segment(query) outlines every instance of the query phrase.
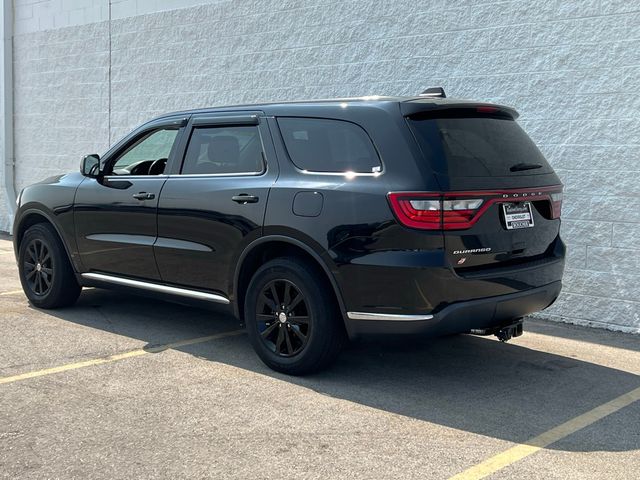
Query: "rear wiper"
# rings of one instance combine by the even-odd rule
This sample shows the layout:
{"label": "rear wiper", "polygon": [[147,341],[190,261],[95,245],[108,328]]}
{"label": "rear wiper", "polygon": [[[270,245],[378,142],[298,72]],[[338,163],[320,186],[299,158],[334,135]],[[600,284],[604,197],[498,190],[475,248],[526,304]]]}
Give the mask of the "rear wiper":
{"label": "rear wiper", "polygon": [[540,164],[528,163],[519,163],[510,167],[510,171],[514,172],[541,168],[544,166]]}

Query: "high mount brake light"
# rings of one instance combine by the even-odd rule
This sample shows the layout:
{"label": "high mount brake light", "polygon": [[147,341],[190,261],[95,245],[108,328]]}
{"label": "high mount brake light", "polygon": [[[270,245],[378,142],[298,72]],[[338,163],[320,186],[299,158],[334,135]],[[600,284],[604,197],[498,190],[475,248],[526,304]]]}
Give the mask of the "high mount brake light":
{"label": "high mount brake light", "polygon": [[480,113],[494,113],[499,112],[499,108],[491,106],[480,106],[475,110]]}
{"label": "high mount brake light", "polygon": [[401,224],[408,227],[425,230],[460,230],[470,228],[493,203],[517,202],[530,201],[549,201],[551,205],[551,216],[554,220],[560,217],[562,198],[562,186],[554,186],[535,189],[439,193],[421,192],[393,192],[388,194],[389,201],[396,217]]}

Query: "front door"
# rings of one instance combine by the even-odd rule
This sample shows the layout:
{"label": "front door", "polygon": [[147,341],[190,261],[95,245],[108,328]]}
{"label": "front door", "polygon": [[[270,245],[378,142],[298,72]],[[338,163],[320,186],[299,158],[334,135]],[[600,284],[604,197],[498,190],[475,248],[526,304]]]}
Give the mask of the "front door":
{"label": "front door", "polygon": [[85,270],[158,281],[160,278],[153,252],[153,245],[157,237],[157,207],[161,190],[168,177],[164,171],[171,165],[174,148],[183,129],[179,122],[174,121],[166,125],[155,125],[133,134],[131,139],[104,160],[104,177],[98,179],[86,178],[78,188],[74,205],[77,245]]}
{"label": "front door", "polygon": [[228,294],[229,284],[237,256],[248,243],[261,235],[268,193],[278,173],[266,123],[256,115],[244,113],[224,116],[193,115],[184,138],[184,159],[181,166],[177,165],[164,186],[160,199],[158,211],[158,239],[155,245],[155,254],[163,282],[205,290],[211,290]]}

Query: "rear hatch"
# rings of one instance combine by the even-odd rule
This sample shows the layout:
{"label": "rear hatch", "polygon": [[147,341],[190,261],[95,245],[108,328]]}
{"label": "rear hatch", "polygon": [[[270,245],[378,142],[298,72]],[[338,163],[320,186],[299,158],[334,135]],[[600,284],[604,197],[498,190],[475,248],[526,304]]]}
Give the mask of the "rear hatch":
{"label": "rear hatch", "polygon": [[540,151],[515,120],[517,113],[509,108],[486,104],[431,105],[428,110],[414,112],[407,116],[407,121],[421,149],[424,159],[430,166],[440,186],[441,227],[444,233],[445,247],[451,265],[462,275],[481,275],[502,268],[553,260],[557,253],[562,195],[561,182]]}

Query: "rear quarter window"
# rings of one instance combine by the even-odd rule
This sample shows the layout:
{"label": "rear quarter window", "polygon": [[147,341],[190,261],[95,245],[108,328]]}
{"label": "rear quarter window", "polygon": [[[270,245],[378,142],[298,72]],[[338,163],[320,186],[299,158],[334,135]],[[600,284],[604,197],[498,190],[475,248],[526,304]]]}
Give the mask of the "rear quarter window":
{"label": "rear quarter window", "polygon": [[377,152],[371,140],[363,128],[351,122],[329,119],[281,117],[277,120],[289,156],[296,167],[302,170],[318,172],[335,172],[374,173],[381,171],[381,163]]}

